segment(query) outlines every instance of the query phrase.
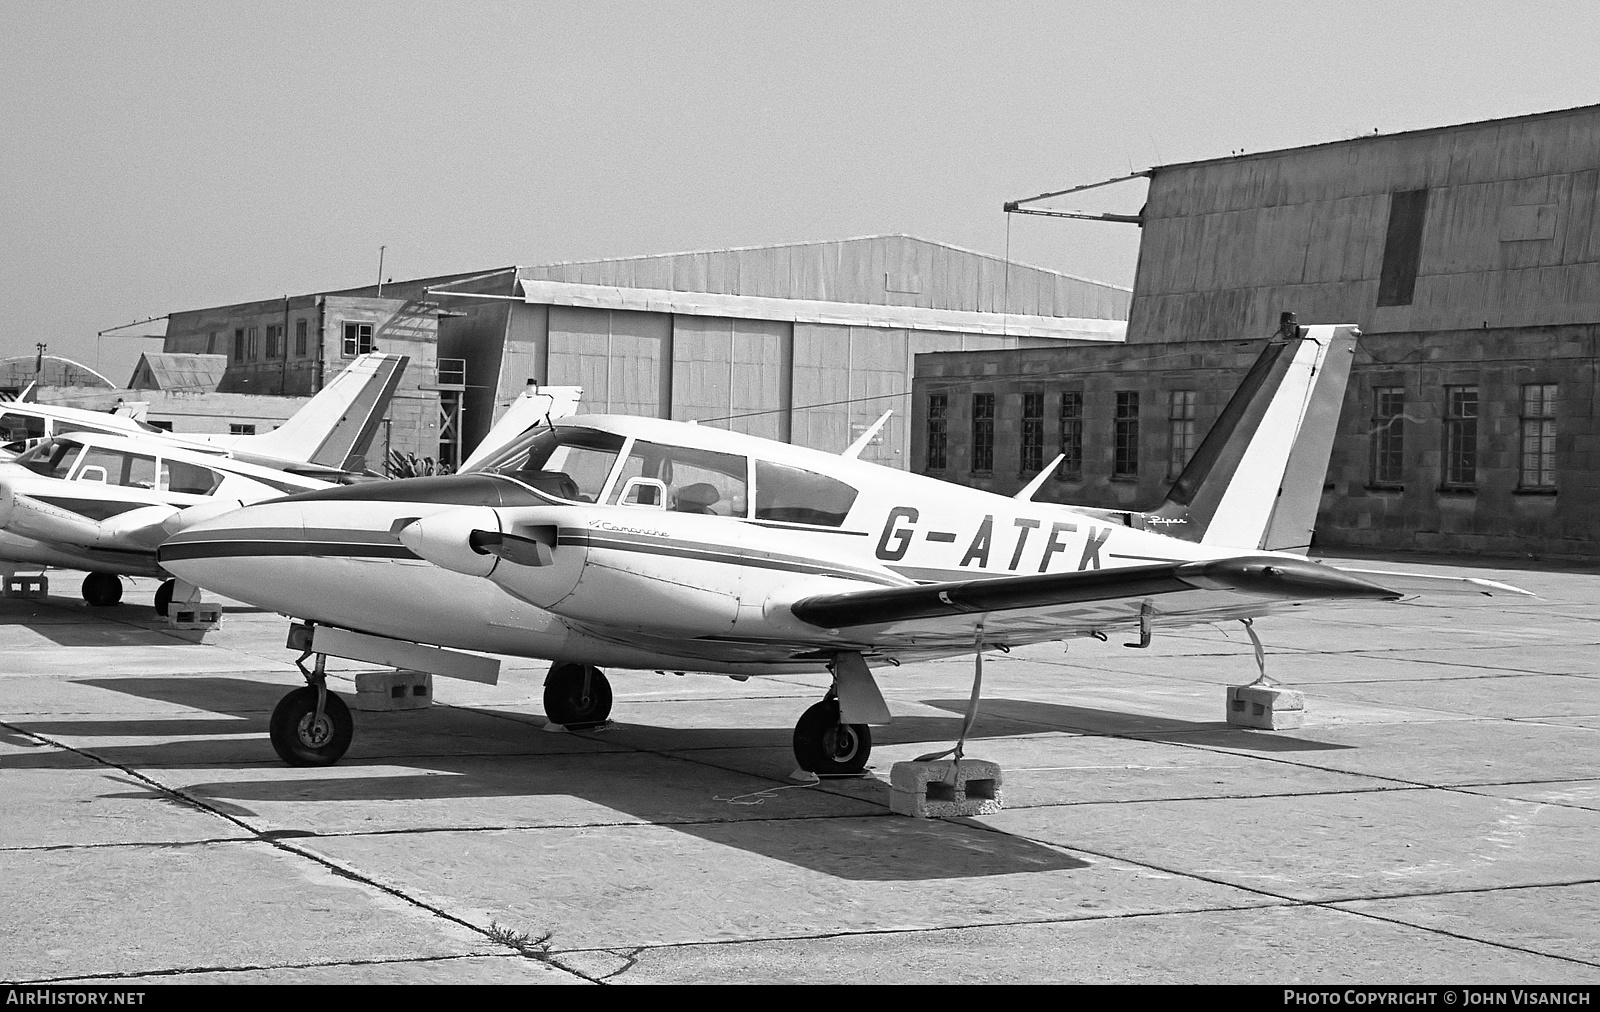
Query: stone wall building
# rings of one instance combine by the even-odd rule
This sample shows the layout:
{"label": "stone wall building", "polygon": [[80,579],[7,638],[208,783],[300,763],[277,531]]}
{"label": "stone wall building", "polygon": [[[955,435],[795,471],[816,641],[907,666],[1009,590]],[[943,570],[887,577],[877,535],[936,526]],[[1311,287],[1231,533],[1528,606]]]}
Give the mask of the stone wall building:
{"label": "stone wall building", "polygon": [[[927,472],[1006,492],[1027,480],[1008,464],[977,470],[967,445],[988,430],[1030,441],[1042,426],[1046,460],[1062,445],[1062,426],[1084,433],[1082,476],[1047,483],[1048,496],[1089,505],[1140,506],[1159,499],[1172,466],[1207,428],[1250,359],[1287,310],[1304,323],[1357,324],[1362,330],[1318,524],[1318,546],[1354,550],[1421,550],[1593,558],[1600,554],[1600,436],[1594,421],[1600,338],[1600,105],[1575,109],[1151,169],[1125,347],[984,354],[963,362],[939,355],[918,362],[914,457]],[[1062,421],[1061,404],[1076,387],[1084,391],[1080,421]],[[946,447],[942,470],[929,455],[929,426]],[[993,424],[972,416],[994,410]]]}

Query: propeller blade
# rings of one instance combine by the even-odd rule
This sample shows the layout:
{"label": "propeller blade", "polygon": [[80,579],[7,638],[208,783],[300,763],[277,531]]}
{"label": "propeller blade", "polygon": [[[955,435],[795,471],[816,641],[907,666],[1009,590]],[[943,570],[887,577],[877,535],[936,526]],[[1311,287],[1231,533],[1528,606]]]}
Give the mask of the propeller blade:
{"label": "propeller blade", "polygon": [[474,529],[469,535],[468,543],[472,550],[480,554],[492,554],[510,563],[531,567],[547,566],[553,562],[553,554],[556,538],[555,526],[522,527],[523,534],[516,534]]}

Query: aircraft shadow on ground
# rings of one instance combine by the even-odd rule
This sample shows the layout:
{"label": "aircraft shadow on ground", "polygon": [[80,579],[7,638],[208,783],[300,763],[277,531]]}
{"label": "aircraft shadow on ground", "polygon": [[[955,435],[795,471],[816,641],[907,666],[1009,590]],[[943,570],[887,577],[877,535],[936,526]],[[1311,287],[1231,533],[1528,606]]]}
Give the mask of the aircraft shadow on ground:
{"label": "aircraft shadow on ground", "polygon": [[[1093,735],[1106,735],[1187,744],[1197,744],[1268,753],[1309,751],[1344,750],[1354,746],[1321,742],[1234,726],[1222,721],[1198,722],[1120,711],[1023,700],[986,698],[981,703],[976,726],[981,729],[987,716],[990,720],[1002,719]],[[968,704],[966,699],[921,700],[926,705],[964,715]]]}
{"label": "aircraft shadow on ground", "polygon": [[[704,840],[856,881],[918,881],[1081,869],[1087,862],[1049,846],[993,830],[983,824],[887,817],[888,784],[864,779],[829,784],[797,806],[782,794],[769,807],[732,805],[720,795],[767,790],[793,766],[790,728],[677,729],[629,723],[604,734],[546,734],[523,713],[452,707],[402,714],[357,714],[357,744],[335,770],[298,770],[284,778],[259,779],[253,772],[239,779],[179,784],[184,793],[247,822],[294,820],[299,825],[276,833],[316,835],[315,811],[279,809],[265,815],[250,806],[529,798],[531,806],[507,806],[506,825],[559,828],[562,823],[539,823],[541,797],[572,797]],[[235,717],[12,720],[22,730],[65,740],[88,735],[122,738],[179,737],[183,740],[77,746],[104,761],[136,769],[240,766],[256,771],[278,765],[265,735],[268,712],[286,690],[281,686],[225,677],[81,679],[83,684]],[[960,716],[897,718],[892,740],[946,744],[959,732]],[[0,770],[81,767],[84,759],[54,750],[0,756]],[[165,793],[140,787],[107,796],[172,802]],[[426,770],[365,777],[351,769],[367,765]],[[715,749],[704,759],[661,754],[675,750]],[[231,737],[256,732],[260,739]],[[698,790],[697,771],[707,783]]]}
{"label": "aircraft shadow on ground", "polygon": [[153,609],[135,604],[127,604],[105,608],[92,608],[80,600],[53,597],[41,599],[0,599],[0,626],[23,626],[63,647],[98,646],[184,646],[201,642],[205,633],[201,630],[180,630],[156,624]]}

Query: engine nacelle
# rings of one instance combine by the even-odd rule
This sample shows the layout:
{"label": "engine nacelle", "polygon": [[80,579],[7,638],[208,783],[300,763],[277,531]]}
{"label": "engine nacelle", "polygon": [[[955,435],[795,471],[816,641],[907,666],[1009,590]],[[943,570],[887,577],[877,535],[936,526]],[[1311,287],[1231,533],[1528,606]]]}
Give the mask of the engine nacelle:
{"label": "engine nacelle", "polygon": [[396,533],[400,542],[422,559],[449,571],[480,577],[489,577],[500,562],[500,557],[473,545],[473,532],[501,533],[500,519],[496,510],[488,507],[471,506],[441,511],[415,520]]}

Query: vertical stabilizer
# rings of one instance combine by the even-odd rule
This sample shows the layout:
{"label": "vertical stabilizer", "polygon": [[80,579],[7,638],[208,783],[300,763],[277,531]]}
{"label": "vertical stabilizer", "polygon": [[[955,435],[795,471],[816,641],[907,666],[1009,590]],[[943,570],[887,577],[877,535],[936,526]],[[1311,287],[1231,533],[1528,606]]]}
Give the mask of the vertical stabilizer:
{"label": "vertical stabilizer", "polygon": [[541,387],[530,386],[507,409],[473,451],[462,463],[459,470],[464,471],[472,469],[515,440],[528,430],[548,420],[565,417],[575,413],[582,394],[582,388],[577,386]]}
{"label": "vertical stabilizer", "polygon": [[389,405],[409,358],[402,355],[371,353],[357,358],[279,428],[259,435],[239,437],[230,444],[236,454],[246,457],[256,456],[318,465],[340,470],[359,465]]}
{"label": "vertical stabilizer", "polygon": [[1293,335],[1279,334],[1268,343],[1168,494],[1166,501],[1139,524],[1185,540],[1232,548],[1278,550],[1305,553],[1309,546],[1358,333],[1354,326],[1293,327]]}

